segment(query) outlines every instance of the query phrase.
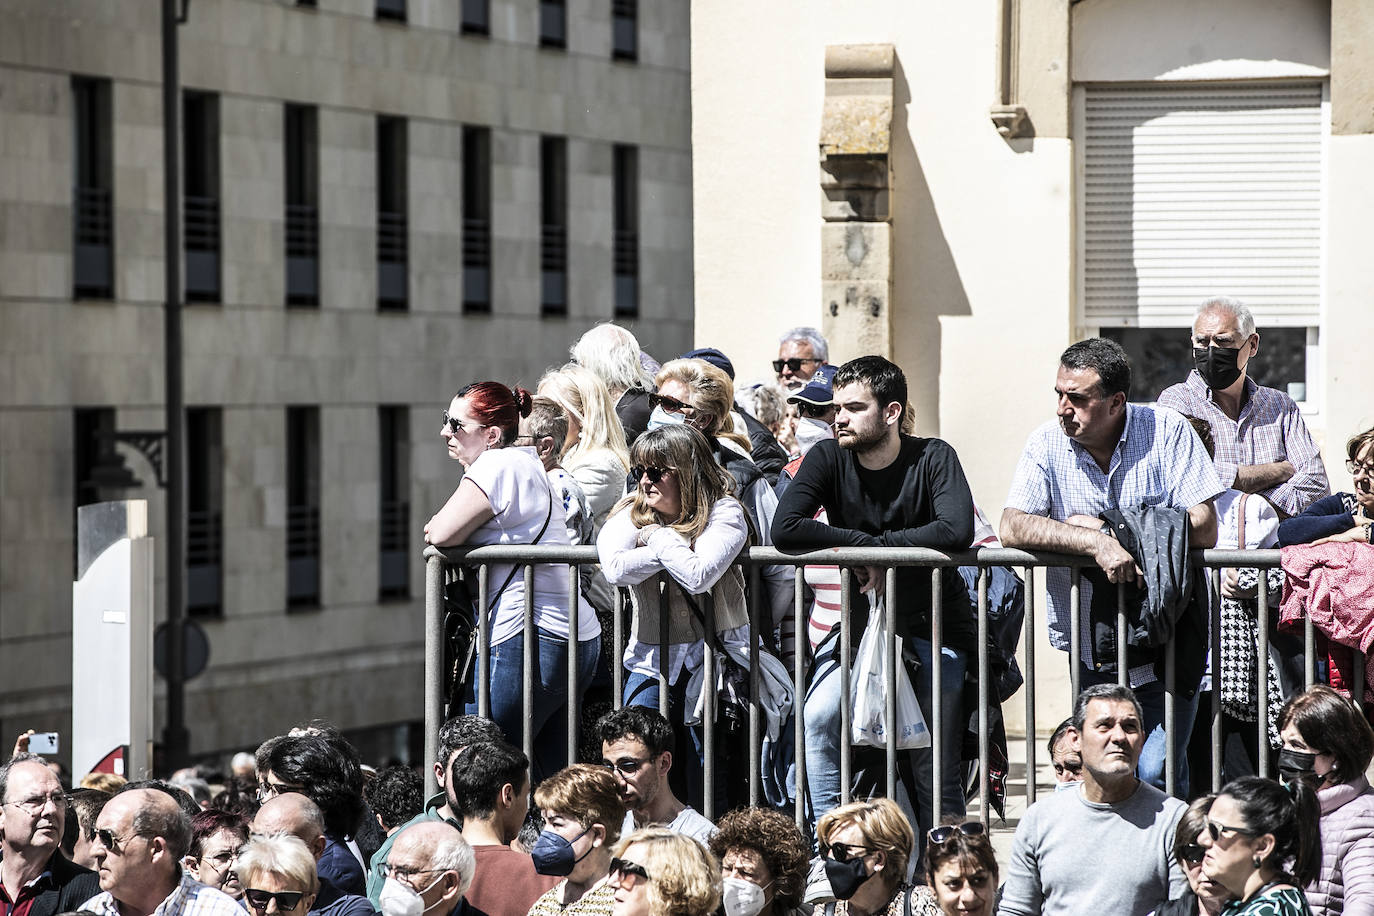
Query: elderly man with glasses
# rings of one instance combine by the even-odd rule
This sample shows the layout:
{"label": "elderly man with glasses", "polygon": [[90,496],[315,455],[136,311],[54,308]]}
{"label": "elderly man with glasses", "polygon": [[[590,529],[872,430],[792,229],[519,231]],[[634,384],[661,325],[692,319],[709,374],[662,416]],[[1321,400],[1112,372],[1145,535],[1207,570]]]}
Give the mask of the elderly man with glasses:
{"label": "elderly man with glasses", "polygon": [[429,916],[446,916],[456,910],[471,886],[476,869],[474,852],[457,828],[447,821],[432,820],[412,824],[399,830],[387,861],[380,866],[385,880],[380,894],[382,916],[413,916],[416,912]]}
{"label": "elderly man with glasses", "polygon": [[100,889],[95,873],[70,862],[60,851],[67,815],[68,799],[60,783],[43,758],[33,754],[21,754],[0,767],[0,900],[8,916],[52,916],[56,913],[72,910]]}
{"label": "elderly man with glasses", "polygon": [[96,822],[94,851],[101,892],[84,903],[80,909],[104,916],[243,916],[243,909],[229,895],[196,881],[180,864],[189,849],[192,835],[189,819],[171,795],[155,789],[133,788],[122,791],[107,803]]}
{"label": "elderly man with glasses", "polygon": [[779,384],[789,392],[797,392],[810,381],[817,368],[828,363],[828,343],[817,329],[810,327],[798,327],[789,330],[780,337],[778,359],[774,360],[773,365]]}

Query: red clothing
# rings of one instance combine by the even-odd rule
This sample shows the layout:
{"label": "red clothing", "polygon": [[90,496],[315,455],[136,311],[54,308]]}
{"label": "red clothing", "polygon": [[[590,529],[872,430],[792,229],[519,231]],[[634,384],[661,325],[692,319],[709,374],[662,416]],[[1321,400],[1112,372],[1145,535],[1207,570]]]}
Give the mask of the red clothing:
{"label": "red clothing", "polygon": [[0,915],[5,916],[28,916],[34,902],[39,895],[52,884],[52,877],[50,872],[45,871],[36,878],[20,888],[16,897],[12,899],[7,888],[0,881]]}
{"label": "red clothing", "polygon": [[1374,641],[1374,545],[1342,542],[1317,545],[1296,545],[1283,548],[1281,555],[1285,578],[1279,622],[1283,629],[1302,633],[1305,618],[1310,616],[1316,631],[1329,640],[1330,683],[1348,696],[1353,670],[1353,655],[1349,648],[1357,648],[1366,655],[1364,681],[1366,702],[1374,702],[1374,655],[1370,652]]}
{"label": "red clothing", "polygon": [[474,879],[465,896],[468,911],[471,916],[526,916],[535,902],[542,894],[558,884],[563,878],[541,875],[536,872],[530,855],[517,852],[506,846],[481,845],[473,847],[476,861]]}

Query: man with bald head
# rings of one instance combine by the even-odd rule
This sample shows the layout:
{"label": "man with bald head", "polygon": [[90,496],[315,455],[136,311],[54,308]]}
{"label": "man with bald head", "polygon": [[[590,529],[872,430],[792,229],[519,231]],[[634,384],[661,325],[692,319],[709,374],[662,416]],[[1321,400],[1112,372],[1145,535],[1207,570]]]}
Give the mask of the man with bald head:
{"label": "man with bald head", "polygon": [[[474,851],[452,823],[440,819],[411,824],[399,831],[386,862],[382,867],[385,877],[380,895],[383,916],[403,916],[418,911],[427,916],[449,916],[462,901],[472,882],[475,870]],[[409,902],[419,896],[420,907]]]}
{"label": "man with bald head", "polygon": [[92,850],[102,891],[80,907],[101,916],[241,916],[244,910],[229,895],[198,882],[179,864],[191,845],[191,823],[173,796],[157,789],[129,788],[115,795],[105,806],[96,821],[96,839]]}
{"label": "man with bald head", "polygon": [[[262,805],[250,825],[250,832],[255,835],[287,834],[301,839],[318,864],[328,844],[323,813],[313,801],[299,793],[289,792],[274,796]],[[325,874],[319,874],[320,887],[313,908],[309,911],[312,916],[375,916],[375,909],[366,897],[346,893]]]}
{"label": "man with bald head", "polygon": [[0,903],[8,916],[45,916],[76,909],[79,904],[100,891],[95,872],[69,862],[60,849],[67,816],[67,798],[60,783],[43,758],[29,754],[21,754],[0,767]]}

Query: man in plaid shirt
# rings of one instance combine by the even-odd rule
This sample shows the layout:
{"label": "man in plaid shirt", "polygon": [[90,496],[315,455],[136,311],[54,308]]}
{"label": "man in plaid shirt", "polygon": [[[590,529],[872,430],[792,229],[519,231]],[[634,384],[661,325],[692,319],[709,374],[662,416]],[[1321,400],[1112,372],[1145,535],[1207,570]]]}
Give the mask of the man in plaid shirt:
{"label": "man in plaid shirt", "polygon": [[[1047,422],[1032,433],[1021,456],[1001,519],[1001,541],[1007,547],[1090,555],[1111,583],[1140,582],[1141,570],[1099,517],[1105,510],[1154,505],[1188,510],[1190,547],[1209,548],[1216,544],[1217,522],[1213,501],[1224,489],[1203,446],[1188,422],[1175,411],[1128,404],[1131,371],[1128,357],[1117,343],[1099,337],[1072,344],[1062,355],[1055,386],[1057,421]],[[1149,662],[1129,670],[1129,682],[1142,706],[1148,738],[1140,759],[1139,776],[1160,788],[1164,787],[1164,691]],[[1051,644],[1069,651],[1071,570],[1060,567],[1047,570],[1048,622]],[[1089,613],[1092,602],[1092,582],[1081,581],[1079,666],[1081,686],[1116,681],[1115,672],[1094,661]],[[1186,794],[1185,746],[1196,709],[1193,701],[1175,701],[1175,744],[1180,786]]]}
{"label": "man in plaid shirt", "polygon": [[1192,332],[1194,366],[1186,380],[1163,391],[1157,405],[1204,419],[1210,426],[1215,444],[1214,465],[1224,486],[1263,496],[1285,517],[1300,514],[1309,504],[1330,494],[1326,472],[1319,452],[1293,399],[1279,390],[1259,386],[1247,376],[1250,362],[1259,351],[1259,338],[1250,309],[1236,299],[1218,296],[1204,302],[1195,315]]}

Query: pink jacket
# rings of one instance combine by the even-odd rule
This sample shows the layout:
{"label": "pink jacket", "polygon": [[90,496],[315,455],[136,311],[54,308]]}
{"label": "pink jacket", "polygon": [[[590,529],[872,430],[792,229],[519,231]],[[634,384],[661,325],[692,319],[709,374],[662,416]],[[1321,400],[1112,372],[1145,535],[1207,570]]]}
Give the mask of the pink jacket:
{"label": "pink jacket", "polygon": [[1356,781],[1319,790],[1318,796],[1321,808],[1320,828],[1322,851],[1322,862],[1319,878],[1305,890],[1313,916],[1371,916],[1374,912],[1374,791],[1363,774]]}
{"label": "pink jacket", "polygon": [[1341,646],[1356,648],[1365,653],[1365,700],[1374,700],[1374,591],[1374,545],[1355,543],[1332,543],[1320,545],[1296,545],[1282,549],[1281,561],[1285,576],[1279,621],[1281,629],[1302,632],[1304,618],[1310,616],[1317,631],[1336,645],[1330,646],[1331,684],[1348,696],[1353,670],[1351,652]]}

